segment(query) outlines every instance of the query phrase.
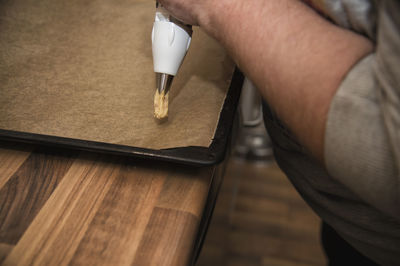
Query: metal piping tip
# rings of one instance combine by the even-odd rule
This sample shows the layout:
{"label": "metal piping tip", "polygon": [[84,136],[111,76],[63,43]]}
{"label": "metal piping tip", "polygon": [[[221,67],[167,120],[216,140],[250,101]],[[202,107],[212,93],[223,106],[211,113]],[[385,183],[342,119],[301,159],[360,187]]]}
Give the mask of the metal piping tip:
{"label": "metal piping tip", "polygon": [[160,94],[161,94],[163,91],[165,96],[169,91],[174,77],[174,76],[168,74],[162,73],[156,73],[156,83],[157,89]]}

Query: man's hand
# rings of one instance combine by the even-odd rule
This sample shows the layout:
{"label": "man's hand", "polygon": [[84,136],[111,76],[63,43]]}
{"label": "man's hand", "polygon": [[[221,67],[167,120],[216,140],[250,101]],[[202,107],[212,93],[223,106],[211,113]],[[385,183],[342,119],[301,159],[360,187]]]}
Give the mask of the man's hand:
{"label": "man's hand", "polygon": [[323,163],[325,126],[330,103],[344,77],[354,64],[373,50],[372,43],[365,38],[352,32],[340,28],[327,21],[299,0],[177,0],[161,0],[160,2],[175,16],[185,22],[200,26],[224,46],[241,69],[255,84],[271,107],[295,135],[299,141],[319,160]]}
{"label": "man's hand", "polygon": [[187,24],[194,25],[199,25],[200,18],[207,14],[207,8],[211,6],[214,0],[197,0],[199,1],[193,0],[158,0],[159,3],[163,5],[163,7],[169,11],[172,15],[183,22]]}

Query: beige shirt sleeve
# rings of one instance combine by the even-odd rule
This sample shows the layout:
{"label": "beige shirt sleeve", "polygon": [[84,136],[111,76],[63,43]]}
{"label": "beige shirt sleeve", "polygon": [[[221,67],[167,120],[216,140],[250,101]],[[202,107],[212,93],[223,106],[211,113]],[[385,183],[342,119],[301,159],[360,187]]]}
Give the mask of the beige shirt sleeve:
{"label": "beige shirt sleeve", "polygon": [[375,53],[368,56],[355,65],[342,83],[331,105],[326,126],[325,145],[325,157],[327,169],[331,176],[345,185],[368,203],[395,218],[400,219],[400,121],[400,15],[400,2],[396,0],[386,0],[379,3],[377,44]]}

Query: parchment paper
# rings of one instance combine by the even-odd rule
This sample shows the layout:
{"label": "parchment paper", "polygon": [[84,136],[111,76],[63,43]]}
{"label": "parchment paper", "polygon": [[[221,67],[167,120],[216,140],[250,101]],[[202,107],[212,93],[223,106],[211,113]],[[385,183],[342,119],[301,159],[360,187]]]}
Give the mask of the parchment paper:
{"label": "parchment paper", "polygon": [[210,146],[233,71],[233,64],[219,45],[198,29],[194,28],[192,45],[170,91],[169,120],[161,125],[153,117],[153,97],[155,90],[155,80],[152,63],[151,42],[150,36],[155,12],[155,1],[149,0],[21,0],[0,1],[0,128],[11,130],[155,149],[190,146]]}

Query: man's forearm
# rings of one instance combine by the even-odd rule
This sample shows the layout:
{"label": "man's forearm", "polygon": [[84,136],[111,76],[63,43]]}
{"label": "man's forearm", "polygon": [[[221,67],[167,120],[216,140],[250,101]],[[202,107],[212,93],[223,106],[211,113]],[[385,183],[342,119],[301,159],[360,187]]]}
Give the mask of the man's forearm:
{"label": "man's forearm", "polygon": [[221,0],[215,1],[212,8],[203,13],[198,13],[199,23],[206,31],[222,43],[229,51],[240,68],[257,86],[271,107],[291,130],[302,144],[319,160],[323,162],[323,150],[326,119],[331,100],[345,75],[354,64],[364,56],[372,51],[373,47],[370,41],[356,34],[333,25],[298,0],[285,0],[275,1],[261,0],[243,1]]}

